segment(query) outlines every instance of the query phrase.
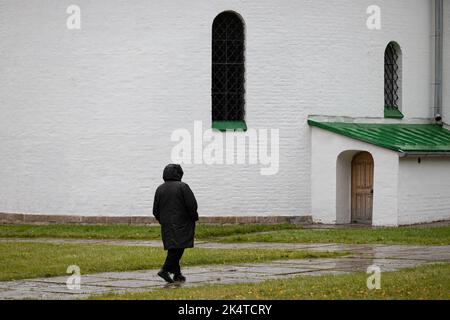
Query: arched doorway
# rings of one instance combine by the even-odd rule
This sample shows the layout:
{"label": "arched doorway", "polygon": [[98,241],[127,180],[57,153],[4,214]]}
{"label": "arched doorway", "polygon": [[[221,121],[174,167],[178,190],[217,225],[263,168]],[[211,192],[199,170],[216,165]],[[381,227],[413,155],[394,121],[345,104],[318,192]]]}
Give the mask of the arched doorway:
{"label": "arched doorway", "polygon": [[373,191],[374,163],[373,158],[369,152],[360,152],[353,157],[351,168],[352,173],[351,188],[351,221],[355,223],[372,224],[373,198],[374,189]]}

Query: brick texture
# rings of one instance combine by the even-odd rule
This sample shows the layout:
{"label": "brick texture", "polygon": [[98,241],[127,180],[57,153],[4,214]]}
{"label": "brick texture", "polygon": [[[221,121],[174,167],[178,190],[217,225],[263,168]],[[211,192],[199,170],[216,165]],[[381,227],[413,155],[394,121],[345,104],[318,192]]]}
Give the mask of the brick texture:
{"label": "brick texture", "polygon": [[[0,213],[0,224],[129,224],[134,225],[155,224],[159,223],[153,217],[131,216],[92,216],[52,215],[15,214]],[[307,225],[312,223],[312,216],[303,216],[295,217],[291,216],[253,217],[246,216],[228,217],[210,217],[200,217],[199,223],[206,224],[263,224],[267,225],[274,224],[286,224]]]}
{"label": "brick texture", "polygon": [[[53,0],[2,0],[0,4],[0,138],[0,212],[46,213],[48,220],[59,221],[54,215],[66,213],[72,222],[109,220],[103,216],[110,215],[125,223],[143,222],[151,212],[154,191],[161,182],[162,169],[171,159],[171,151],[176,143],[170,140],[173,130],[186,127],[192,134],[194,121],[202,121],[205,129],[211,127],[211,28],[214,17],[224,10],[235,10],[244,18],[246,32],[246,122],[250,129],[280,129],[280,160],[278,174],[270,176],[260,175],[261,165],[225,165],[185,164],[185,179],[198,197],[200,216],[241,216],[252,221],[261,217],[309,216],[311,212],[311,166],[310,129],[305,120],[312,114],[364,117],[383,117],[383,61],[386,44],[394,39],[401,45],[403,53],[403,112],[406,118],[422,118],[431,116],[432,96],[432,73],[431,0],[378,0],[382,10],[382,30],[368,31],[366,9],[373,2],[350,0],[335,1],[325,0],[256,0],[248,1],[226,0],[158,1],[76,0],[81,9],[81,30],[67,30],[66,23],[68,2]],[[24,221],[33,222],[36,217],[24,215]]]}

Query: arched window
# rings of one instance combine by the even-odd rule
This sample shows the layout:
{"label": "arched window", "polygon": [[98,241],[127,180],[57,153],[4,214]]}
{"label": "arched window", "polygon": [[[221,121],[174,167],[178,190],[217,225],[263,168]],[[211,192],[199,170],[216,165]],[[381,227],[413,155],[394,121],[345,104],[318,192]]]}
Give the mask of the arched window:
{"label": "arched window", "polygon": [[403,118],[403,115],[400,110],[401,94],[401,52],[400,48],[398,44],[394,42],[390,42],[387,46],[385,50],[384,61],[384,91],[385,117],[390,118]]}
{"label": "arched window", "polygon": [[213,128],[221,129],[246,129],[244,120],[245,108],[245,88],[244,84],[245,64],[245,45],[244,24],[242,20],[236,13],[227,11],[221,13],[214,19],[212,29],[212,112]]}

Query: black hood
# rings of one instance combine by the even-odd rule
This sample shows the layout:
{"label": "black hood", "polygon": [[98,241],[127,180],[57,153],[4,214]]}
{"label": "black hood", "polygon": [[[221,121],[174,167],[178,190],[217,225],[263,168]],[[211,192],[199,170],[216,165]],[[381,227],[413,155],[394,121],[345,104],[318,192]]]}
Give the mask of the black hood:
{"label": "black hood", "polygon": [[170,164],[166,166],[163,172],[163,177],[164,181],[181,181],[183,175],[183,171],[180,165],[178,164]]}

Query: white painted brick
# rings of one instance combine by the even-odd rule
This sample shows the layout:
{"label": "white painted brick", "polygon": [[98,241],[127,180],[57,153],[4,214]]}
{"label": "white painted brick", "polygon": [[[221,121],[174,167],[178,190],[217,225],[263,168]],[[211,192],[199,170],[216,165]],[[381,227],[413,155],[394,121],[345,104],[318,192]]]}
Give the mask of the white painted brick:
{"label": "white painted brick", "polygon": [[[337,173],[338,157],[345,152],[352,152],[351,156],[346,159],[346,164],[349,168],[348,174],[351,178],[351,163],[353,156],[360,152],[368,152],[372,155],[374,163],[374,177],[373,188],[374,192],[372,222],[374,226],[398,226],[398,179],[399,165],[398,154],[395,152],[329,132],[318,128],[312,127],[312,141],[313,145],[312,156],[312,168],[311,172],[312,180],[311,186],[312,190],[312,213],[315,221],[325,223],[349,223],[351,219],[351,179],[343,179],[341,175],[338,179]],[[343,164],[338,168],[342,170]]]}
{"label": "white painted brick", "polygon": [[280,128],[280,171],[276,176],[260,176],[259,166],[217,166],[195,165],[185,166],[185,178],[198,197],[201,215],[305,215],[311,213],[310,137],[306,119],[311,114],[382,117],[383,113],[383,63],[385,47],[390,40],[398,41],[403,51],[403,112],[407,118],[430,117],[432,104],[432,45],[431,0],[381,0],[376,3],[382,7],[382,31],[369,31],[366,27],[366,9],[373,1],[339,0],[256,0],[248,1],[226,0],[161,1],[77,0],[82,12],[82,31],[66,30],[66,8],[74,1],[46,0],[1,0],[0,5],[0,211],[57,214],[112,215],[150,215],[154,191],[161,181],[162,169],[170,160],[172,130],[179,128],[192,129],[194,120],[201,120],[209,128],[211,115],[210,91],[211,85],[211,25],[215,16],[224,10],[235,10],[244,17],[246,28],[246,118],[249,128]]}
{"label": "white painted brick", "polygon": [[405,224],[429,222],[450,219],[450,162],[448,158],[421,158],[420,164],[417,158],[400,159],[399,174],[399,224]]}

